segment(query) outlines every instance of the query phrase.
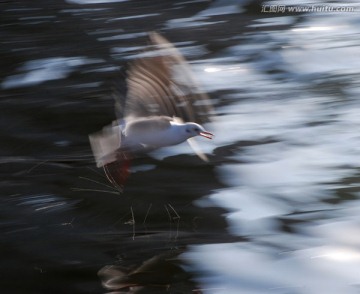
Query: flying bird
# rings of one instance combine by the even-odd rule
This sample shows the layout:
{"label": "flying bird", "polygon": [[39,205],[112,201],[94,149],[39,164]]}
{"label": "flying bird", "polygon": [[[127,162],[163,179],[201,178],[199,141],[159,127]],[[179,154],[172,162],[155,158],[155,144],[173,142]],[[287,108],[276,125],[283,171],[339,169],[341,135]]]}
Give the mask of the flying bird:
{"label": "flying bird", "polygon": [[131,62],[127,71],[127,93],[125,98],[115,91],[115,106],[117,114],[117,119],[112,125],[104,127],[101,131],[89,136],[91,147],[98,167],[103,167],[107,177],[112,184],[121,190],[128,176],[130,160],[144,153],[160,148],[179,144],[187,141],[200,158],[206,161],[208,160],[193,138],[197,136],[201,136],[212,140],[213,134],[205,129],[202,124],[210,122],[213,111],[210,101],[207,95],[201,92],[185,59],[175,47],[161,35],[155,32],[149,33],[150,45],[148,49]]}

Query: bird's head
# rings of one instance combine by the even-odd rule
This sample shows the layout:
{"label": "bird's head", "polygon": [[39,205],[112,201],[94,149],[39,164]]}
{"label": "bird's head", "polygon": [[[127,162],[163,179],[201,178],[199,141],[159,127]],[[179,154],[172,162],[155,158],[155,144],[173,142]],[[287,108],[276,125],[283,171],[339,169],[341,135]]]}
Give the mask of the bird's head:
{"label": "bird's head", "polygon": [[213,135],[212,133],[205,130],[201,125],[194,123],[186,123],[184,127],[185,132],[187,137],[189,138],[197,136],[201,136],[206,138],[208,139],[212,139]]}

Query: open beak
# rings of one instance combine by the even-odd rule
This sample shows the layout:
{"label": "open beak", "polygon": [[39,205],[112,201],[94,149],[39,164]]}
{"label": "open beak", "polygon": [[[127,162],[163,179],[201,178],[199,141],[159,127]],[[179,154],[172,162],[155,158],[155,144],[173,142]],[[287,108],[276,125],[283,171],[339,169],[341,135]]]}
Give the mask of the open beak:
{"label": "open beak", "polygon": [[214,135],[210,132],[204,131],[203,131],[199,133],[199,135],[208,139],[212,139]]}

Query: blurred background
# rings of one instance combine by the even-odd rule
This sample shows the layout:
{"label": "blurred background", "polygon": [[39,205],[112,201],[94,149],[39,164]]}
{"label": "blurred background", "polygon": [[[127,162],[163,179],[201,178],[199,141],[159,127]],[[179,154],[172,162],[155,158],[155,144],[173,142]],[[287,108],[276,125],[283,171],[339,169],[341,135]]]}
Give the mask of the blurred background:
{"label": "blurred background", "polygon": [[[197,0],[165,1],[117,0],[82,0],[22,1],[1,1],[1,45],[0,154],[1,192],[0,203],[1,293],[103,293],[111,290],[126,293],[360,293],[360,183],[359,172],[360,138],[359,133],[360,53],[360,9],[358,1],[295,1]],[[198,141],[209,155],[210,164],[202,163],[185,144],[166,150],[161,150],[133,163],[131,176],[122,194],[110,186],[101,169],[96,169],[87,136],[115,119],[110,83],[116,79],[125,92],[125,64],[148,44],[147,31],[157,30],[177,46],[188,60],[202,87],[212,99],[218,117],[209,127],[216,135],[212,142]]]}

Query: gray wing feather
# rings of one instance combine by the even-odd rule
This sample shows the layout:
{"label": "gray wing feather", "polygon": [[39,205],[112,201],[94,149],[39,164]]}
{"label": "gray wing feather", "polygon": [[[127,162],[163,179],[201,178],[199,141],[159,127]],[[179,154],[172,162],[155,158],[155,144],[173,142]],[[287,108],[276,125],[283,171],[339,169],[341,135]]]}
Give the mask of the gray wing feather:
{"label": "gray wing feather", "polygon": [[149,35],[152,46],[152,53],[137,59],[132,62],[127,73],[127,82],[128,90],[123,112],[126,117],[140,117],[162,115],[171,117],[176,116],[181,118],[185,121],[193,121],[201,124],[210,121],[210,117],[213,112],[211,104],[208,96],[200,91],[198,86],[185,59],[177,49],[168,41],[156,32],[151,32]]}

